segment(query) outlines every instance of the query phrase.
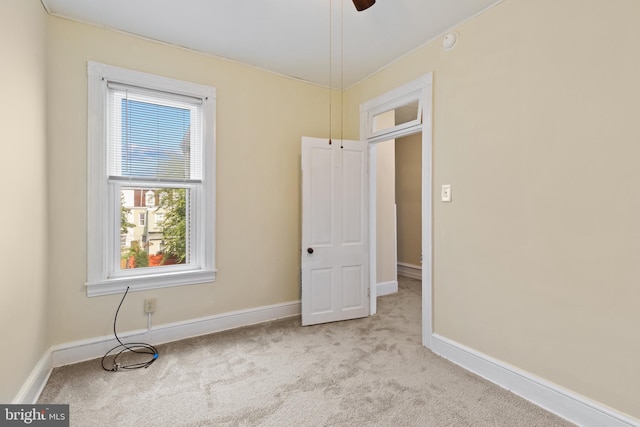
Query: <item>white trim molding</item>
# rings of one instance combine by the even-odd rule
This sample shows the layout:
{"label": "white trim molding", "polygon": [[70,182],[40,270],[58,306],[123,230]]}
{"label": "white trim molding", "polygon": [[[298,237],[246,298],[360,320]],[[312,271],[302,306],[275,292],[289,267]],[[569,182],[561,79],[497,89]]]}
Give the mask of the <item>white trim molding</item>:
{"label": "white trim molding", "polygon": [[51,356],[51,349],[47,349],[34,368],[27,379],[14,398],[11,403],[14,404],[35,404],[46,384],[52,371]]}
{"label": "white trim molding", "polygon": [[[86,290],[89,297],[119,293],[129,289],[135,291],[214,282],[216,278],[215,255],[216,140],[215,135],[216,105],[216,91],[214,87],[126,69],[88,60],[87,67],[88,89],[87,156],[87,219],[87,271]],[[121,269],[120,209],[121,191],[125,184],[141,188],[181,188],[189,191],[190,216],[187,239],[190,247],[189,256],[185,264],[164,266],[160,268]],[[192,162],[189,176],[179,179],[160,180],[153,172],[146,178],[123,175],[119,155],[109,156],[110,140],[114,141],[112,151],[117,154],[121,148],[120,106],[125,92],[131,90],[130,99],[166,106],[178,105],[186,111],[190,111],[192,121],[190,158]],[[117,106],[111,112],[110,107]]]}
{"label": "white trim molding", "polygon": [[90,297],[122,293],[130,286],[129,292],[164,288],[182,285],[194,285],[215,282],[216,278],[217,270],[204,270],[186,271],[158,274],[151,274],[143,276],[139,276],[134,279],[125,277],[94,281],[85,283],[87,296]]}
{"label": "white trim molding", "polygon": [[387,281],[389,282],[385,282],[377,283],[376,286],[377,290],[376,292],[378,297],[390,294],[397,293],[398,291],[398,282],[396,281]]}
{"label": "white trim molding", "polygon": [[555,414],[578,425],[588,427],[604,426],[613,427],[640,427],[640,420],[635,419],[546,380],[465,346],[433,333],[431,342],[433,352],[466,369]]}
{"label": "white trim molding", "polygon": [[[300,315],[301,311],[301,304],[299,300],[293,302],[278,304],[243,310],[156,326],[148,330],[144,329],[117,334],[124,341],[134,340],[138,341],[142,340],[151,344],[156,345],[232,329]],[[88,360],[103,356],[108,350],[118,344],[112,335],[72,342],[52,347],[52,366],[57,367]]]}
{"label": "white trim molding", "polygon": [[[301,304],[299,300],[290,302],[231,312],[153,327],[149,330],[145,329],[118,333],[122,341],[143,340],[155,345],[242,327],[292,317],[299,316],[301,312]],[[53,368],[102,357],[106,352],[118,343],[112,335],[83,340],[57,345],[47,349],[13,400],[13,404],[35,404],[48,380]]]}
{"label": "white trim molding", "polygon": [[[431,348],[432,324],[432,247],[433,241],[432,234],[432,140],[433,72],[429,72],[417,79],[372,99],[360,104],[360,139],[365,139],[369,145],[369,209],[370,315],[376,314],[377,310],[376,300],[378,287],[376,276],[377,254],[376,217],[376,200],[377,152],[376,143],[421,132],[422,162],[422,238],[423,269],[421,278],[422,282],[422,339],[424,347]],[[420,120],[411,121],[406,127],[394,127],[388,133],[372,135],[368,132],[371,114],[382,111],[386,108],[394,108],[416,99],[418,100],[422,114]]]}
{"label": "white trim molding", "polygon": [[417,265],[407,263],[399,262],[397,264],[397,271],[398,275],[416,279],[421,280],[422,278],[422,267]]}

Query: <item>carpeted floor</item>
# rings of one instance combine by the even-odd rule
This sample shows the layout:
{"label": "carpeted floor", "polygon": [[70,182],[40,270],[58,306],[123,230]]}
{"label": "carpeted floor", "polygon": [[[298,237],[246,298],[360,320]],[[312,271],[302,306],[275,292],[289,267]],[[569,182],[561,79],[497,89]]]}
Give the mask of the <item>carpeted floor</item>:
{"label": "carpeted floor", "polygon": [[132,371],[106,372],[100,368],[100,359],[54,369],[38,403],[69,403],[71,426],[451,426],[567,426],[571,424],[435,355],[421,345],[420,282],[412,279],[400,278],[399,293],[379,298],[378,315],[363,319],[302,328],[297,317],[181,341],[159,346],[160,357],[150,368]]}

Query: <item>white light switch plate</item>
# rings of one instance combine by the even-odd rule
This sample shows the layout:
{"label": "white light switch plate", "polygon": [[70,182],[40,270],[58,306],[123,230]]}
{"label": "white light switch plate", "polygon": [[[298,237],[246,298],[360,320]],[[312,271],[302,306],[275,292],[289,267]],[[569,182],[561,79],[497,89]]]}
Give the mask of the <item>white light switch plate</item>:
{"label": "white light switch plate", "polygon": [[441,201],[444,202],[451,202],[451,185],[447,184],[448,185],[442,185],[441,192]]}

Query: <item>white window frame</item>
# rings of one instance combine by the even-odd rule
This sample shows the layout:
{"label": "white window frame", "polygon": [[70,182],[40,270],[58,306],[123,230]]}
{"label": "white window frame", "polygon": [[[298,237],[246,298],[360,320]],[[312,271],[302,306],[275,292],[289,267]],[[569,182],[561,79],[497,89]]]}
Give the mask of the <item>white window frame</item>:
{"label": "white window frame", "polygon": [[[88,66],[88,119],[87,254],[87,293],[89,297],[124,292],[128,285],[131,291],[144,290],[183,285],[214,282],[216,278],[215,257],[215,204],[216,184],[215,180],[216,150],[215,131],[216,91],[214,87],[177,80],[89,61]],[[156,267],[120,271],[119,266],[120,230],[120,208],[119,199],[120,187],[128,184],[123,181],[120,185],[109,183],[109,172],[107,168],[107,133],[108,83],[129,85],[151,90],[202,99],[203,165],[202,184],[199,188],[196,201],[191,207],[191,226],[194,230],[190,264],[161,267],[161,271]],[[172,185],[147,182],[142,186],[152,187],[157,186],[164,187]],[[176,185],[178,188],[191,188],[191,184]],[[131,185],[140,186],[137,181]]]}
{"label": "white window frame", "polygon": [[[393,97],[392,94],[386,94],[363,104],[360,109],[366,111],[366,126],[363,133],[366,139],[370,142],[379,142],[400,137],[410,132],[418,126],[421,126],[424,106],[423,90],[413,82],[398,89],[406,92],[401,97]],[[415,119],[386,128],[378,130],[374,130],[375,121],[376,117],[383,114],[417,101],[418,107]],[[375,101],[375,106],[372,102]]]}

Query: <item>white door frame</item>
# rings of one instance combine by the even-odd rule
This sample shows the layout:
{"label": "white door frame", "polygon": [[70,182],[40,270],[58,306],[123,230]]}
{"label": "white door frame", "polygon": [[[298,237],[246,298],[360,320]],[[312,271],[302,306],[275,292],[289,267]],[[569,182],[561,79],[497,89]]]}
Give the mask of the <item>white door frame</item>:
{"label": "white door frame", "polygon": [[[369,146],[369,234],[370,252],[369,256],[370,268],[370,315],[377,313],[377,285],[376,270],[377,260],[376,251],[377,247],[376,232],[376,172],[377,156],[376,143],[421,132],[422,136],[422,337],[423,345],[428,348],[432,347],[433,322],[432,291],[432,269],[433,265],[432,256],[433,239],[432,230],[432,92],[433,76],[431,72],[420,78],[366,102],[360,105],[360,138],[367,141]],[[372,128],[373,115],[396,108],[418,99],[421,119],[380,132],[375,132]]]}

